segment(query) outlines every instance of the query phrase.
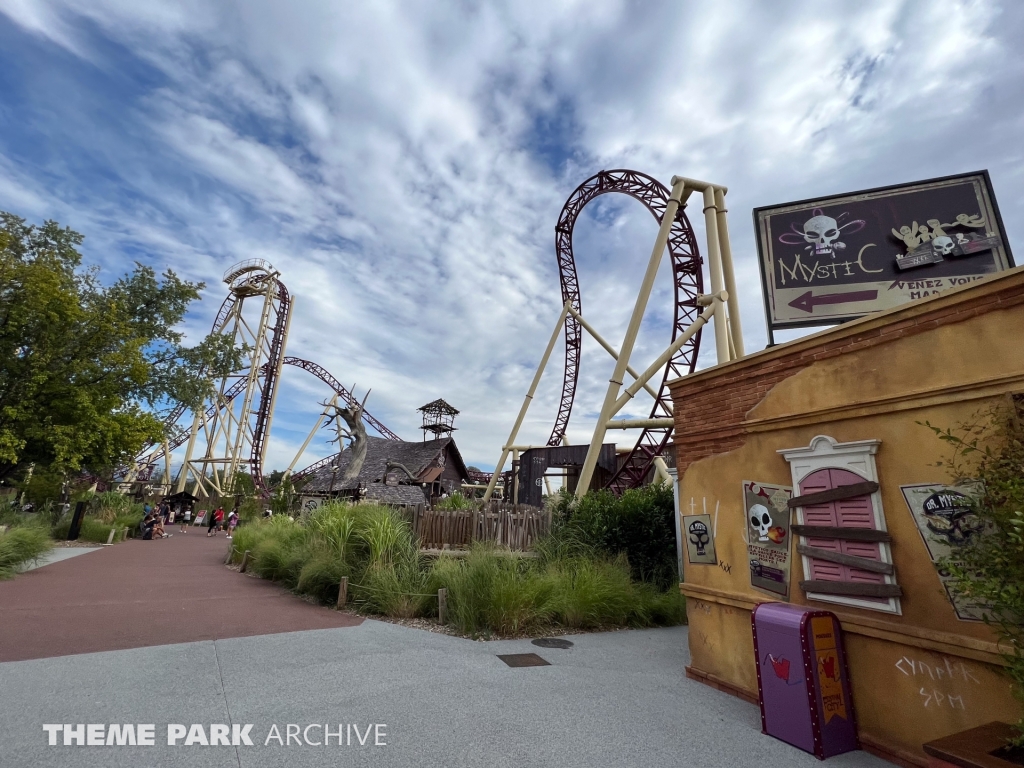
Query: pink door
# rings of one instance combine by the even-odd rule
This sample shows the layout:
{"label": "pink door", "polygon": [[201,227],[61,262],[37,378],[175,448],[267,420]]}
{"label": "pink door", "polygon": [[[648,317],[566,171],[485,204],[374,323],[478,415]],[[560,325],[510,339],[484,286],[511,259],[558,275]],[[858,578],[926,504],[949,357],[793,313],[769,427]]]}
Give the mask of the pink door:
{"label": "pink door", "polygon": [[[804,524],[814,526],[843,527],[876,529],[875,520],[869,494],[859,497],[803,507]],[[810,579],[862,583],[885,583],[884,575],[810,557]],[[808,475],[800,484],[800,494],[805,495],[830,490],[842,486],[865,482],[864,478],[847,470],[837,469],[822,469]],[[837,539],[807,538],[808,546],[873,560],[881,561],[880,544],[875,542],[845,541]],[[886,601],[878,598],[858,598],[863,599]]]}

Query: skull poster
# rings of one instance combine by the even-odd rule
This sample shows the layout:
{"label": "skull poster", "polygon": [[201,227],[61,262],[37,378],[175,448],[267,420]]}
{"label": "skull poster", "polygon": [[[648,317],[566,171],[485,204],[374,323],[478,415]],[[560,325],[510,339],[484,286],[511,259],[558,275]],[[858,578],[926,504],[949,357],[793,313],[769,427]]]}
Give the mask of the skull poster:
{"label": "skull poster", "polygon": [[973,513],[971,497],[977,494],[978,489],[969,485],[953,486],[939,484],[901,485],[901,491],[918,527],[932,561],[936,566],[940,581],[943,585],[959,619],[965,621],[983,621],[984,607],[953,595],[948,586],[949,574],[937,566],[938,561],[949,556],[952,544],[960,544],[982,533],[982,521]]}
{"label": "skull poster", "polygon": [[682,530],[685,538],[689,564],[717,565],[717,558],[714,543],[714,533],[711,521],[711,516],[707,514],[682,516]]}
{"label": "skull poster", "polygon": [[790,535],[790,513],[788,502],[792,495],[792,488],[751,481],[743,481],[743,490],[747,549],[749,564],[751,586],[788,599],[789,593],[791,556]]}
{"label": "skull poster", "polygon": [[975,173],[759,208],[754,212],[769,328],[788,328],[841,322],[961,286],[1014,265],[987,172]]}

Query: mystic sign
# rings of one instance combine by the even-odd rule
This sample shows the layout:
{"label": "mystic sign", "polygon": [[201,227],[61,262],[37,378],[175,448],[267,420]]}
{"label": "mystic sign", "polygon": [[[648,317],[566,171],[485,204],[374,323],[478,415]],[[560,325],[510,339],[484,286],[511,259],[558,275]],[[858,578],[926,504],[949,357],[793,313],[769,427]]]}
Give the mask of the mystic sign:
{"label": "mystic sign", "polygon": [[824,325],[846,321],[966,284],[1014,266],[987,171],[754,209],[754,216],[769,329]]}

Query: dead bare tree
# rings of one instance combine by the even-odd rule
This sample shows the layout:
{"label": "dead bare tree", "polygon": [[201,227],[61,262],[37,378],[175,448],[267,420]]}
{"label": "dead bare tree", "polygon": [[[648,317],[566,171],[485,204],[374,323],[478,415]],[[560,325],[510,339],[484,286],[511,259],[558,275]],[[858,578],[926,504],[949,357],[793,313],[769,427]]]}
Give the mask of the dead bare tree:
{"label": "dead bare tree", "polygon": [[365,404],[372,390],[368,390],[362,402],[351,407],[342,407],[330,402],[320,403],[326,408],[325,413],[330,417],[337,434],[336,438],[329,442],[339,444],[339,453],[333,467],[330,492],[333,492],[342,450],[344,450],[344,440],[349,439],[350,460],[341,477],[340,484],[342,488],[358,477],[365,461],[367,449],[367,439],[363,416]]}

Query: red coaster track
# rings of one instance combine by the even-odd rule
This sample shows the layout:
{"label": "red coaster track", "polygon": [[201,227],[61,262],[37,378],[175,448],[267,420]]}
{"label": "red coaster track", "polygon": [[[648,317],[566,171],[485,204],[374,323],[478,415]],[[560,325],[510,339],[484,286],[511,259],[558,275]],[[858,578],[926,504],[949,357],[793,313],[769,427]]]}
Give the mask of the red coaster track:
{"label": "red coaster track", "polygon": [[[613,192],[627,195],[643,203],[660,224],[663,217],[670,191],[655,179],[640,172],[620,169],[600,172],[586,180],[570,195],[563,208],[556,226],[555,244],[560,274],[562,301],[571,301],[573,308],[582,314],[579,286],[572,244],[573,229],[584,207],[597,196]],[[702,262],[694,233],[685,212],[685,206],[680,206],[673,222],[668,242],[674,286],[675,310],[672,341],[694,321],[698,313],[696,299],[703,291]],[[662,453],[671,436],[671,428],[645,429],[625,462],[610,480],[607,487],[618,495],[625,489],[640,486],[648,474],[655,458]],[[561,401],[548,446],[561,446],[572,410],[579,372],[582,329],[578,321],[570,314],[565,321],[565,366]],[[657,398],[650,414],[651,418],[672,417],[671,398],[666,385],[669,380],[691,373],[695,368],[701,335],[698,331],[667,364]]]}

